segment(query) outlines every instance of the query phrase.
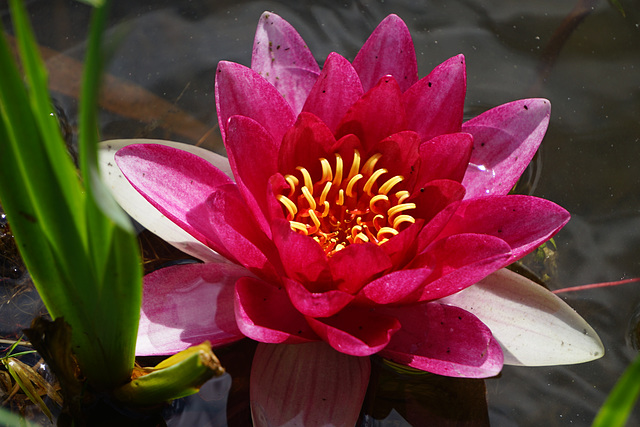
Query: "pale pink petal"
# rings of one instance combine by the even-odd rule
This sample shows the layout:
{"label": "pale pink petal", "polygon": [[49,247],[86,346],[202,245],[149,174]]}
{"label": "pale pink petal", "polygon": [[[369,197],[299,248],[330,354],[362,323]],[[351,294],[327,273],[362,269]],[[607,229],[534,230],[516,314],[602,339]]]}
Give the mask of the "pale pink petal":
{"label": "pale pink petal", "polygon": [[460,308],[437,303],[425,303],[409,306],[404,306],[393,309],[386,310],[400,320],[402,327],[392,338],[388,346],[379,354],[395,362],[440,375],[456,377],[484,378],[497,375],[502,368],[503,356],[499,345],[492,335],[490,330],[474,315]]}
{"label": "pale pink petal", "polygon": [[391,337],[400,328],[400,324],[395,317],[379,313],[367,307],[358,307],[350,306],[330,318],[306,318],[309,324],[319,337],[338,351],[355,356],[366,356],[376,353],[381,350],[388,344]]}
{"label": "pale pink petal", "polygon": [[439,135],[460,132],[463,116],[463,110],[466,87],[465,61],[463,55],[457,55],[439,65],[428,75],[409,88],[403,95],[403,100],[407,116],[409,129],[416,131],[424,141]]}
{"label": "pale pink petal", "polygon": [[364,93],[359,77],[349,61],[333,51],[326,59],[321,73],[307,98],[303,111],[311,113],[322,119],[332,132],[335,132],[341,119],[348,110]]}
{"label": "pale pink petal", "polygon": [[215,82],[215,94],[219,125],[223,140],[226,140],[228,120],[231,116],[240,115],[250,117],[262,125],[270,134],[277,145],[279,145],[283,135],[293,123],[296,116],[291,107],[274,86],[267,81],[256,72],[239,64],[223,61],[218,64]]}
{"label": "pale pink petal", "polygon": [[401,93],[398,84],[394,78],[389,75],[380,79],[379,83],[362,96],[349,110],[342,119],[338,127],[336,138],[349,134],[354,134],[359,138],[365,151],[364,155],[373,155],[379,142],[396,133],[406,130],[406,118],[400,97]]}
{"label": "pale pink petal", "polygon": [[461,307],[479,317],[490,329],[501,345],[505,356],[504,364],[532,366],[543,366],[581,363],[600,358],[604,355],[604,348],[595,331],[568,305],[555,295],[537,284],[507,269],[502,269],[463,291],[440,300],[441,302]]}
{"label": "pale pink petal", "polygon": [[324,343],[307,343],[309,344],[287,345],[259,344],[254,356],[250,378],[250,394],[253,423],[257,427],[295,426],[314,427],[334,426],[339,427],[352,427],[356,424],[368,385],[370,373],[370,361],[368,357],[355,357],[339,353]]}
{"label": "pale pink petal", "polygon": [[544,136],[549,122],[550,112],[550,102],[545,99],[525,99],[498,106],[463,124],[462,131],[472,134],[474,138],[474,147],[467,172],[463,181],[467,190],[466,199],[491,195],[505,195],[511,190],[535,154]]}
{"label": "pale pink petal", "polygon": [[276,14],[269,12],[264,12],[259,21],[254,40],[251,68],[263,77],[276,88],[288,102],[296,115],[301,111],[308,94],[320,73],[319,67],[310,50],[298,33],[289,23]]}
{"label": "pale pink petal", "polygon": [[419,295],[419,291],[431,273],[431,268],[418,268],[416,269],[405,269],[393,272],[383,276],[369,283],[363,287],[359,295],[377,304],[391,304],[400,302],[413,295],[412,301],[415,301]]}
{"label": "pale pink petal", "polygon": [[432,300],[452,294],[472,285],[498,269],[503,267],[514,260],[509,245],[499,238],[487,235],[477,234],[457,234],[437,241],[431,245],[412,262],[413,267],[431,267],[433,271],[418,300]]}
{"label": "pale pink petal", "polygon": [[235,289],[235,305],[236,321],[241,332],[248,337],[260,342],[275,343],[302,343],[319,340],[317,336],[308,325],[305,319],[295,308],[292,304],[285,289],[250,277],[245,277],[237,281]]}
{"label": "pale pink petal", "polygon": [[240,278],[251,274],[248,270],[233,264],[208,263],[179,265],[161,269],[145,276],[144,283],[141,314],[135,355],[159,355],[172,354],[208,340],[215,346],[222,346],[238,340],[244,337],[236,323],[234,311],[234,284]]}
{"label": "pale pink petal", "polygon": [[134,219],[147,229],[180,250],[204,261],[218,261],[222,259],[216,252],[192,236],[164,215],[142,196],[130,183],[124,176],[115,161],[115,154],[119,149],[129,145],[144,144],[158,144],[170,146],[190,152],[203,158],[232,178],[232,173],[227,159],[215,153],[196,146],[172,141],[139,139],[126,139],[124,140],[112,140],[101,142],[99,148],[99,158],[101,177],[118,203]]}
{"label": "pale pink petal", "polygon": [[466,233],[488,234],[502,239],[510,245],[515,261],[530,252],[556,234],[570,219],[569,213],[561,207],[547,200],[529,196],[517,195],[495,196],[464,200],[439,236],[442,237],[455,234]]}
{"label": "pale pink petal", "polygon": [[353,65],[360,77],[364,90],[369,91],[384,75],[393,75],[399,84],[402,91],[406,90],[417,81],[418,75],[416,58],[414,46],[410,33],[403,20],[393,13],[388,16],[380,23],[367,40],[353,61]]}
{"label": "pale pink petal", "polygon": [[233,182],[229,177],[202,158],[188,152],[168,146],[153,144],[138,144],[124,147],[116,153],[116,163],[133,187],[164,215],[201,242],[207,241],[204,235],[192,226],[186,215],[193,209],[205,203],[210,194],[218,187]]}
{"label": "pale pink petal", "polygon": [[[262,126],[250,118],[243,116],[232,116],[229,121],[229,132],[225,143],[231,167],[236,178],[237,185],[242,195],[261,228],[263,232],[270,236],[270,228],[263,212],[268,212],[267,191],[267,184],[270,177],[276,172],[278,152],[278,148],[271,137]],[[257,157],[260,161],[256,162]]]}
{"label": "pale pink petal", "polygon": [[286,289],[292,303],[296,309],[306,316],[317,317],[325,317],[332,316],[341,310],[351,302],[354,298],[353,296],[340,290],[331,290],[324,292],[313,293],[308,290],[300,283],[294,280],[285,278]]}

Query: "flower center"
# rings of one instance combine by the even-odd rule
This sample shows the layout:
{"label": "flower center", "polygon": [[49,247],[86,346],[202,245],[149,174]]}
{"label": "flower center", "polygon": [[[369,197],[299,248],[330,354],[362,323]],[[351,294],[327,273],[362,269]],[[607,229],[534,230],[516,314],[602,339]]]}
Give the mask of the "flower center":
{"label": "flower center", "polygon": [[282,206],[293,231],[313,237],[329,256],[353,243],[371,242],[381,245],[416,220],[407,212],[416,208],[415,203],[403,203],[411,194],[398,186],[405,178],[399,175],[387,177],[388,171],[383,168],[376,169],[376,165],[382,155],[378,153],[366,160],[361,168],[361,155],[356,149],[347,175],[343,158],[336,153],[333,167],[328,159],[324,158],[319,159],[322,175],[319,180],[314,180],[306,168],[298,166],[295,174],[284,175],[290,187],[287,195],[281,194],[276,196]]}

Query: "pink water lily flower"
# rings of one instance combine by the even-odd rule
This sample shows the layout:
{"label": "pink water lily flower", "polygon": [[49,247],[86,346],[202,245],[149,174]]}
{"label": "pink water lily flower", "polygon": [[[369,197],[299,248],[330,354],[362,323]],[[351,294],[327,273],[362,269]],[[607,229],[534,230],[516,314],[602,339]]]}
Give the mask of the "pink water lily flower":
{"label": "pink water lily flower", "polygon": [[[256,425],[325,425],[354,425],[369,378],[369,355],[376,354],[395,362],[440,375],[482,378],[497,375],[504,363],[534,365],[583,362],[603,355],[602,345],[591,327],[555,295],[504,268],[551,238],[569,219],[569,214],[557,204],[535,197],[508,194],[540,145],[548,124],[551,105],[545,99],[526,99],[502,105],[462,124],[466,84],[464,56],[456,55],[419,80],[414,47],[408,30],[401,18],[391,14],[376,29],[352,62],[332,52],[321,70],[299,34],[281,17],[267,12],[261,17],[255,39],[251,69],[236,63],[220,62],[216,77],[216,106],[229,162],[196,147],[158,141],[112,141],[104,144],[106,175],[121,203],[139,222],[205,263],[173,266],[146,276],[137,354],[168,354],[207,339],[220,346],[247,336],[259,342],[251,376],[252,411]],[[112,163],[116,149],[115,162],[128,181],[146,200],[134,195]]]}

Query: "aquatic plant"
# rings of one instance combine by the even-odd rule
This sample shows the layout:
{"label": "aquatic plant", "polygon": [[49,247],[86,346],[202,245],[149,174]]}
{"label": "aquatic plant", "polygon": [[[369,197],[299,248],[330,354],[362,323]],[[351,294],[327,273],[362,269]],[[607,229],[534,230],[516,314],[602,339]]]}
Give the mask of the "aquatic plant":
{"label": "aquatic plant", "polygon": [[[9,2],[24,80],[4,34],[0,38],[0,67],[4,71],[0,83],[0,198],[22,256],[37,288],[54,322],[37,319],[26,333],[57,375],[72,416],[81,416],[77,407],[89,393],[82,382],[85,377],[94,390],[113,392],[132,405],[158,403],[196,392],[199,385],[221,370],[207,343],[161,365],[140,380],[131,381],[140,308],[142,281],[141,259],[137,240],[130,220],[113,199],[100,179],[97,161],[97,100],[102,63],[101,38],[107,15],[107,2],[100,2],[93,15],[84,75],[79,124],[79,173],[68,153],[48,91],[46,70],[42,62],[23,1],[13,0]],[[23,373],[15,368],[10,371],[28,396],[46,409]],[[79,365],[82,380],[76,376]]]}
{"label": "aquatic plant", "polygon": [[569,220],[569,214],[557,204],[535,197],[508,194],[540,145],[548,124],[550,105],[545,99],[526,99],[499,106],[463,124],[463,107],[466,85],[464,56],[453,57],[419,80],[413,43],[405,23],[395,15],[388,16],[371,35],[352,63],[335,52],[328,56],[321,71],[299,33],[279,16],[265,12],[256,31],[251,68],[221,61],[216,73],[216,107],[228,160],[196,147],[164,141],[124,140],[105,142],[102,161],[115,198],[134,218],[168,241],[205,262],[164,268],[145,277],[142,315],[137,347],[138,354],[164,354],[177,351],[205,337],[220,346],[247,336],[259,342],[251,375],[251,404],[256,425],[278,425],[294,419],[311,426],[329,420],[353,426],[369,379],[369,355],[378,354],[395,362],[440,375],[481,378],[497,375],[504,363],[528,365],[579,363],[603,356],[603,345],[588,324],[554,294],[505,268],[549,239]]}

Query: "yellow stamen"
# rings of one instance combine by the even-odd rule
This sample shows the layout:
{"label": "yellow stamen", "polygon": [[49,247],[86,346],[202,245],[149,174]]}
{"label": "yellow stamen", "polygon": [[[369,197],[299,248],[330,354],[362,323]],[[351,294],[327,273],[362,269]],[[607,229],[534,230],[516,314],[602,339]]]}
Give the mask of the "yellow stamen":
{"label": "yellow stamen", "polygon": [[319,204],[324,204],[326,200],[328,194],[332,186],[332,183],[330,182],[326,182],[322,192],[321,193],[319,200]]}
{"label": "yellow stamen", "polygon": [[364,175],[370,175],[374,169],[378,161],[382,156],[382,154],[378,153],[376,153],[367,160],[364,165],[361,172]]}
{"label": "yellow stamen", "polygon": [[281,202],[287,210],[288,212],[288,216],[292,218],[296,215],[298,211],[297,207],[294,202],[290,200],[290,199],[283,195],[279,195],[275,197],[277,198],[277,200]]}
{"label": "yellow stamen", "polygon": [[286,183],[288,183],[290,187],[289,196],[290,197],[294,194],[297,187],[299,183],[299,181],[295,176],[288,174],[284,176]]}
{"label": "yellow stamen", "polygon": [[[388,172],[387,171],[386,169],[378,169],[371,175],[365,184],[363,188],[363,190],[367,195],[371,196],[373,195],[371,191],[373,185],[378,178],[382,175]],[[364,174],[364,169],[363,172]]]}
{"label": "yellow stamen", "polygon": [[403,215],[399,215],[393,219],[393,228],[397,230],[399,229],[400,224],[404,223],[408,223],[412,224],[415,223],[415,219],[412,216],[404,214]]}
{"label": "yellow stamen", "polygon": [[290,223],[291,229],[295,231],[299,231],[303,233],[304,235],[308,235],[308,233],[306,225],[296,221],[289,221]]}
{"label": "yellow stamen", "polygon": [[309,173],[306,168],[302,167],[297,167],[296,169],[300,171],[303,176],[304,182],[305,187],[309,190],[310,194],[313,194],[313,182]]}
{"label": "yellow stamen", "polygon": [[[380,194],[371,198],[370,202],[369,203],[370,210],[375,213],[378,214],[385,212],[388,208],[389,202],[389,198],[385,195]],[[380,208],[382,207],[377,206],[378,202],[381,202],[384,201],[384,207]]]}
{"label": "yellow stamen", "polygon": [[379,230],[377,234],[377,238],[378,240],[382,240],[385,236],[389,236],[387,238],[393,237],[394,236],[398,234],[398,231],[393,228],[389,227],[384,227]]}
{"label": "yellow stamen", "polygon": [[355,176],[358,174],[360,163],[360,156],[359,152],[355,149],[354,153],[352,165],[349,174],[347,178],[347,181],[349,181]]}
{"label": "yellow stamen", "polygon": [[346,190],[346,195],[351,198],[355,195],[353,193],[354,187],[357,181],[363,178],[363,175],[359,174],[358,174],[349,179]]}
{"label": "yellow stamen", "polygon": [[342,158],[339,154],[335,154],[336,160],[336,171],[333,182],[333,185],[339,186],[341,184],[343,175],[343,162]]}
{"label": "yellow stamen", "polygon": [[330,164],[328,160],[324,158],[321,158],[320,160],[322,168],[322,177],[319,183],[320,184],[324,183],[328,181],[332,181],[333,177],[333,176]]}
{"label": "yellow stamen", "polygon": [[404,203],[395,206],[389,209],[387,212],[388,217],[392,217],[396,214],[403,211],[410,209],[415,209],[416,205],[413,203]]}
{"label": "yellow stamen", "polygon": [[301,191],[304,197],[309,204],[309,208],[312,210],[315,210],[317,206],[315,200],[309,190],[308,187],[304,186],[305,187],[301,187]]}
{"label": "yellow stamen", "polygon": [[398,199],[397,202],[399,204],[403,203],[410,195],[409,191],[403,190],[395,193],[396,198]]}
{"label": "yellow stamen", "polygon": [[393,187],[405,179],[401,176],[394,176],[386,181],[379,189],[378,192],[380,194],[386,195]]}

